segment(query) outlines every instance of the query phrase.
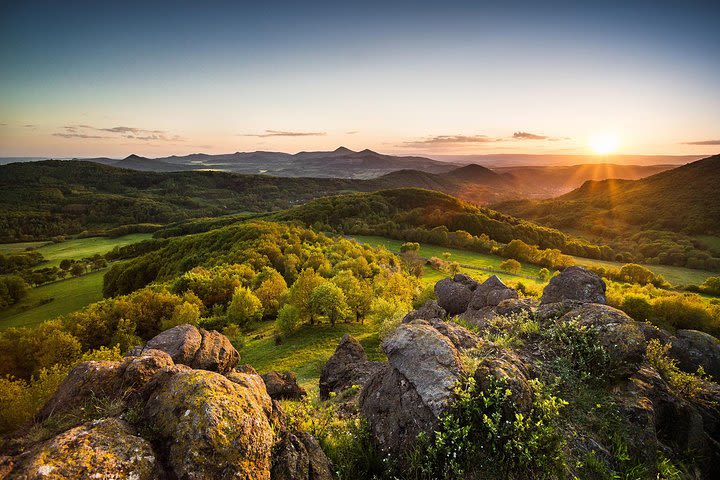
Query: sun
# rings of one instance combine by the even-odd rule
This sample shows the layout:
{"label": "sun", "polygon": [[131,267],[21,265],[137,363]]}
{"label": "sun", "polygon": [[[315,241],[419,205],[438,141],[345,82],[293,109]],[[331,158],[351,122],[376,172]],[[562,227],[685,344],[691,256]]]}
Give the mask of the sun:
{"label": "sun", "polygon": [[617,136],[613,134],[606,133],[592,136],[589,140],[589,145],[594,153],[600,155],[606,155],[615,152],[619,146],[619,142]]}

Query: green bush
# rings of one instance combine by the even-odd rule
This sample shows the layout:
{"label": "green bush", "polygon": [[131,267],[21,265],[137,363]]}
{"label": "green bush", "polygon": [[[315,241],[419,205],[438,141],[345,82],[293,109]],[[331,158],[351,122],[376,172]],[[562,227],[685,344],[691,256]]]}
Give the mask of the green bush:
{"label": "green bush", "polygon": [[416,446],[410,454],[408,460],[412,478],[429,479],[487,478],[492,479],[551,479],[560,478],[564,469],[563,450],[564,442],[556,424],[561,409],[566,403],[562,400],[549,394],[539,380],[531,380],[535,392],[532,409],[524,414],[517,409],[511,391],[504,381],[489,376],[488,388],[482,391],[478,390],[473,378],[469,378],[456,387],[456,398],[449,410],[441,419],[438,431],[432,437],[421,433]]}
{"label": "green bush", "polygon": [[277,328],[280,334],[286,337],[296,331],[300,324],[300,315],[298,310],[294,305],[286,304],[279,311],[276,322]]}

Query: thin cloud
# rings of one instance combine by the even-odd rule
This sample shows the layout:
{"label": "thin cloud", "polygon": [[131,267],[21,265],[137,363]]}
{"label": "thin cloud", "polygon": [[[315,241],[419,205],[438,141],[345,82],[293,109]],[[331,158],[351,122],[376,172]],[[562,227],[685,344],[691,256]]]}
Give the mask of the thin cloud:
{"label": "thin cloud", "polygon": [[34,128],[37,126],[33,124],[27,124],[22,126],[25,128]]}
{"label": "thin cloud", "polygon": [[513,134],[512,138],[522,140],[545,140],[549,138],[548,136],[536,134],[531,133],[522,131],[518,131]]}
{"label": "thin cloud", "polygon": [[705,140],[701,141],[689,142],[684,142],[685,145],[720,145],[720,140]]}
{"label": "thin cloud", "polygon": [[[63,127],[64,132],[52,134],[53,135],[66,138],[84,138],[88,139],[93,138],[97,139],[104,138],[124,138],[133,140],[148,141],[175,142],[184,142],[183,138],[177,135],[172,135],[163,130],[158,130],[146,129],[134,127],[120,126],[104,128],[87,125],[70,125]],[[104,132],[103,136],[91,132]],[[109,136],[104,133],[113,134]]]}
{"label": "thin cloud", "polygon": [[410,147],[422,147],[443,146],[462,145],[488,143],[501,140],[483,135],[440,135],[419,140],[407,141],[403,143],[403,146]]}
{"label": "thin cloud", "polygon": [[269,130],[265,130],[265,133],[259,134],[240,134],[240,136],[253,137],[261,138],[276,137],[295,137],[318,136],[325,136],[327,132],[303,132],[291,131]]}
{"label": "thin cloud", "polygon": [[349,132],[344,132],[348,135],[353,135],[359,133],[359,131],[347,131]]}

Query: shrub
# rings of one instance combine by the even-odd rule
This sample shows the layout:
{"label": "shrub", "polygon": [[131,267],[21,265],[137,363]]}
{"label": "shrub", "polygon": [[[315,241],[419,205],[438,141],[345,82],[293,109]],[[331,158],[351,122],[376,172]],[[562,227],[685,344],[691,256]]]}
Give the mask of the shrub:
{"label": "shrub", "polygon": [[587,326],[579,324],[576,318],[569,321],[557,321],[541,332],[544,346],[553,351],[560,361],[566,360],[583,381],[600,381],[605,377],[604,372],[612,371],[610,356],[602,345],[598,341],[596,332]]}
{"label": "shrub", "polygon": [[263,310],[262,302],[248,289],[244,287],[238,287],[232,297],[232,299],[227,309],[227,317],[229,322],[242,326],[248,326],[249,324],[262,318]]}
{"label": "shrub", "polygon": [[400,324],[404,316],[410,309],[410,305],[392,298],[376,298],[372,304],[371,317],[377,326],[380,337],[383,338],[396,329]]}
{"label": "shrub", "polygon": [[298,309],[294,306],[290,304],[285,304],[280,310],[277,317],[276,324],[278,330],[281,335],[287,336],[296,331],[300,323],[300,315]]}
{"label": "shrub", "polygon": [[509,259],[502,262],[499,266],[500,269],[511,273],[515,273],[515,274],[519,272],[521,268],[521,263],[514,259]]}
{"label": "shrub", "polygon": [[668,354],[671,344],[661,344],[658,339],[653,339],[648,343],[647,350],[647,357],[649,362],[668,383],[671,388],[684,397],[702,401],[701,397],[709,380],[701,365],[695,373],[690,373],[680,370],[675,359],[670,358]]}
{"label": "shrub", "polygon": [[653,314],[653,307],[648,297],[640,294],[629,294],[624,296],[620,305],[620,309],[626,313],[636,321],[646,321],[651,319]]}
{"label": "shrub", "polygon": [[441,419],[438,431],[431,436],[421,434],[414,450],[410,453],[409,460],[410,469],[415,478],[427,479],[446,478],[489,478],[494,479],[559,478],[564,466],[562,451],[564,443],[556,425],[560,410],[566,403],[562,400],[549,394],[539,380],[531,380],[535,395],[531,411],[524,413],[518,411],[506,382],[492,377],[488,377],[488,387],[482,391],[477,389],[472,377],[458,384],[455,391],[457,397]]}

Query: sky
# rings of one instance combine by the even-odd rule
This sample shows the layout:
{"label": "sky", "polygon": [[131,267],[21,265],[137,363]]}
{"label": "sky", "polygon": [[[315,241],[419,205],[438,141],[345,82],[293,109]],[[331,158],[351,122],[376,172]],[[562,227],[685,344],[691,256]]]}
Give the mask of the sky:
{"label": "sky", "polygon": [[700,155],[720,153],[720,2],[607,1],[603,2],[427,1],[297,2],[195,1],[141,2],[0,0],[0,156],[123,157],[132,153],[153,157],[201,152],[332,150],[339,146],[399,154],[444,155],[514,153],[586,154],[597,153]]}

